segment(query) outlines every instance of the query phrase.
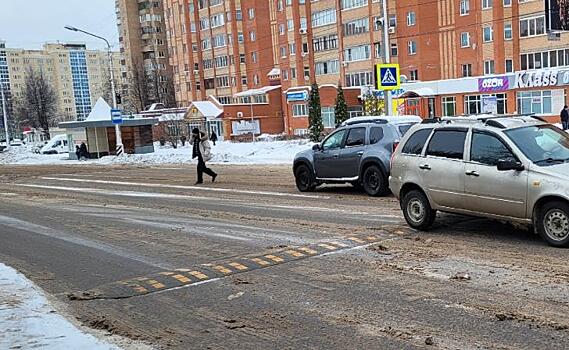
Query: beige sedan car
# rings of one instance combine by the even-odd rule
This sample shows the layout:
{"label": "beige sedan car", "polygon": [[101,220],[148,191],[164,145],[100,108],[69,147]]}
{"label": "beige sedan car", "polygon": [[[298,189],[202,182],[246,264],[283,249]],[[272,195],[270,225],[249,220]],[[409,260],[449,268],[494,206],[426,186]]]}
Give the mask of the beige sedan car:
{"label": "beige sedan car", "polygon": [[530,225],[552,246],[569,246],[569,137],[564,131],[535,117],[454,118],[428,120],[414,127],[406,134],[393,156],[391,165],[390,188],[399,200],[407,223],[415,229],[426,230],[433,224],[437,211],[491,218]]}

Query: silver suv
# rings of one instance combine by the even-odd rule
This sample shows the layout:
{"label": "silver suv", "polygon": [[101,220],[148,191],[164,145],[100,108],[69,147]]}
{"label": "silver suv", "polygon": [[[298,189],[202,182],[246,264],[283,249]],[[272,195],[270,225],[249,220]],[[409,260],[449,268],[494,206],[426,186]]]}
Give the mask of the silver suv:
{"label": "silver suv", "polygon": [[391,165],[390,188],[399,201],[405,218],[408,224],[415,229],[426,230],[433,224],[437,210],[448,212],[491,218],[530,225],[552,246],[569,246],[569,136],[558,128],[536,117],[521,116],[519,117],[455,118],[427,120],[409,130],[394,154]]}
{"label": "silver suv", "polygon": [[360,117],[350,119],[331,134],[319,144],[314,145],[312,149],[298,153],[295,157],[293,167],[297,187],[301,192],[314,191],[318,185],[329,183],[350,183],[357,187],[362,187],[368,195],[373,196],[383,195],[389,192],[388,186],[389,164],[391,156],[403,134],[413,125],[422,120],[418,117],[398,117],[392,120],[388,117]]}

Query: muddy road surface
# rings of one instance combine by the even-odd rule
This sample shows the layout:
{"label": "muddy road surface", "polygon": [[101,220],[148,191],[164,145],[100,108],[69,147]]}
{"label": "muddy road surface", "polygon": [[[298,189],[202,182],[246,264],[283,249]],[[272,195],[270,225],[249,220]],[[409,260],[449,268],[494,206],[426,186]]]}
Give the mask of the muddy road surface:
{"label": "muddy road surface", "polygon": [[204,349],[308,348],[313,349],[569,349],[569,250],[551,248],[530,232],[494,221],[440,214],[435,228],[427,233],[407,229],[395,198],[370,198],[348,186],[325,187],[313,193],[297,193],[289,166],[214,166],[220,174],[219,182],[195,186],[195,168],[188,166],[154,167],[18,167],[2,166],[0,173],[0,261],[19,270],[48,293],[70,315],[86,326],[146,342],[157,348]]}

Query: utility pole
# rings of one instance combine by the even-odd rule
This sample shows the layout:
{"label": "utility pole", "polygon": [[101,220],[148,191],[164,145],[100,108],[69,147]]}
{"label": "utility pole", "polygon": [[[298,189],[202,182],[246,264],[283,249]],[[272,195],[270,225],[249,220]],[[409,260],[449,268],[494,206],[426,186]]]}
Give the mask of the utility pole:
{"label": "utility pole", "polygon": [[7,116],[6,99],[4,91],[4,87],[2,83],[0,83],[0,89],[2,101],[3,111],[3,119],[5,132],[6,144],[6,148],[9,149],[10,147],[10,141],[9,134],[8,121]]}
{"label": "utility pole", "polygon": [[[382,0],[383,24],[383,36],[384,50],[383,48],[384,54],[384,63],[390,63],[390,54],[389,49],[390,51],[389,34],[389,20],[388,15],[387,0]],[[391,94],[390,90],[384,90],[385,108],[385,114],[389,116],[389,115],[393,115],[392,111]],[[378,76],[378,80],[382,78]]]}

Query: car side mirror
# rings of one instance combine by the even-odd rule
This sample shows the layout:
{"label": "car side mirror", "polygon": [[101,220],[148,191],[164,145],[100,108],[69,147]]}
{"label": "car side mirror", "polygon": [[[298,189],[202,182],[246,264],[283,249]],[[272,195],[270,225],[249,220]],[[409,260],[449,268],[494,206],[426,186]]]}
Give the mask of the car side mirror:
{"label": "car side mirror", "polygon": [[321,149],[321,145],[317,143],[318,144],[315,144],[312,148],[312,150],[317,151],[319,151]]}
{"label": "car side mirror", "polygon": [[514,160],[504,160],[502,159],[498,161],[497,166],[498,171],[506,171],[513,170],[520,171],[524,170],[524,166],[521,162]]}

